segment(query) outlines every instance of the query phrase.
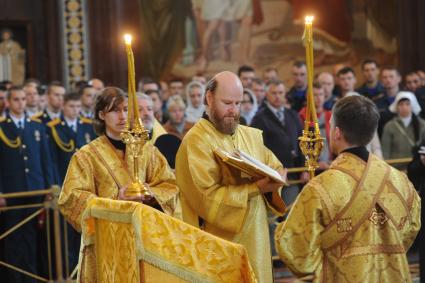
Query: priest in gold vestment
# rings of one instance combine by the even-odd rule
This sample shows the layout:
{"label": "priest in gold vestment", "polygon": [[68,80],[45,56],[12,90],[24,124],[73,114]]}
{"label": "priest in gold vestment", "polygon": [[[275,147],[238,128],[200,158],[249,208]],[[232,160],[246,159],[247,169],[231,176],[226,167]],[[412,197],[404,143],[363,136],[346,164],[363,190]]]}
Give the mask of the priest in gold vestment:
{"label": "priest in gold vestment", "polygon": [[142,120],[143,124],[145,128],[149,133],[149,139],[148,143],[154,145],[157,139],[161,136],[167,134],[167,132],[154,116],[153,102],[151,97],[143,93],[138,92],[137,97],[139,109],[140,116]]}
{"label": "priest in gold vestment", "polygon": [[409,268],[406,253],[413,242],[420,228],[420,198],[405,174],[390,166],[366,150],[365,146],[370,142],[377,127],[379,114],[373,102],[361,96],[351,96],[339,100],[334,107],[331,122],[330,143],[332,151],[338,155],[328,170],[311,180],[304,188],[293,205],[286,221],[279,225],[275,234],[276,247],[281,258],[290,269],[298,276],[313,274],[315,282],[411,282]]}
{"label": "priest in gold vestment", "polygon": [[230,177],[226,167],[215,159],[213,151],[218,148],[230,152],[236,149],[240,149],[262,162],[277,170],[286,179],[286,175],[282,165],[269,149],[264,146],[261,131],[256,129],[238,125],[239,117],[239,109],[242,98],[243,89],[240,81],[237,76],[230,72],[223,72],[218,74],[208,83],[206,93],[206,102],[207,106],[206,115],[185,135],[176,157],[176,175],[177,183],[181,191],[181,197],[184,221],[222,238],[244,245],[247,249],[251,264],[259,282],[273,282],[270,246],[267,217],[267,207],[277,214],[282,214],[284,210],[283,202],[276,192],[280,189],[281,185],[266,178],[256,181],[244,181]]}
{"label": "priest in gold vestment", "polygon": [[[129,198],[125,196],[125,190],[132,181],[132,172],[128,169],[133,167],[133,158],[126,154],[125,145],[120,139],[120,134],[126,124],[127,112],[127,101],[124,93],[119,88],[107,87],[96,99],[94,124],[96,132],[99,137],[76,152],[70,162],[58,203],[61,211],[67,220],[76,230],[81,231],[81,221],[84,210],[91,199],[99,197],[104,198],[137,201],[141,201],[162,211],[167,214],[181,218],[178,199],[178,189],[175,183],[175,178],[165,159],[152,144],[144,144],[139,161],[139,178],[152,193],[154,197],[137,197]],[[93,246],[87,246],[80,252],[79,269],[79,282],[96,282],[96,260]]]}

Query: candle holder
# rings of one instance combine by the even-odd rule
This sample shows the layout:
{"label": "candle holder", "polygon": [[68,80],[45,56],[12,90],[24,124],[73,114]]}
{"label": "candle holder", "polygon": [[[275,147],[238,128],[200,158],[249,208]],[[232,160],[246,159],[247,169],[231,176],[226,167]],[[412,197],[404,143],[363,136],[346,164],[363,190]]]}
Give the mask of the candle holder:
{"label": "candle holder", "polygon": [[306,51],[307,78],[308,82],[307,89],[307,96],[306,117],[304,126],[303,135],[299,139],[299,145],[302,152],[305,157],[305,165],[312,179],[315,175],[315,171],[318,167],[318,159],[323,148],[324,144],[324,138],[321,137],[314,101],[313,92],[314,67],[313,52],[313,34],[312,25],[314,17],[308,15],[305,19],[305,28],[303,36],[303,40],[305,45]]}
{"label": "candle holder", "polygon": [[125,196],[128,197],[152,196],[151,192],[144,186],[140,180],[139,173],[139,157],[144,145],[148,139],[148,131],[144,129],[144,127],[139,116],[138,106],[135,88],[135,77],[134,58],[131,46],[131,35],[125,35],[126,50],[128,62],[128,114],[125,129],[121,132],[120,136],[122,140],[126,145],[126,149],[133,159],[133,171],[132,182],[126,190]]}
{"label": "candle holder", "polygon": [[299,139],[299,144],[301,151],[305,157],[305,166],[306,166],[311,178],[313,178],[315,174],[315,171],[318,167],[318,159],[320,155],[324,145],[324,138],[321,137],[320,133],[320,129],[318,123],[314,123],[314,128],[308,126],[307,130],[303,129],[303,135]]}

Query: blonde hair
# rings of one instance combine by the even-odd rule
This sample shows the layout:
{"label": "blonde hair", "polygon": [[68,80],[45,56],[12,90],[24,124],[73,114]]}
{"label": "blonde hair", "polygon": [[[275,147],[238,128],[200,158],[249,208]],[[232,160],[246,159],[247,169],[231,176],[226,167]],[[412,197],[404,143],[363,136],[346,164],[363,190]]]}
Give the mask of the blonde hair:
{"label": "blonde hair", "polygon": [[173,96],[169,98],[167,105],[167,109],[169,112],[171,108],[175,107],[179,107],[185,109],[186,109],[186,106],[183,100],[180,96]]}

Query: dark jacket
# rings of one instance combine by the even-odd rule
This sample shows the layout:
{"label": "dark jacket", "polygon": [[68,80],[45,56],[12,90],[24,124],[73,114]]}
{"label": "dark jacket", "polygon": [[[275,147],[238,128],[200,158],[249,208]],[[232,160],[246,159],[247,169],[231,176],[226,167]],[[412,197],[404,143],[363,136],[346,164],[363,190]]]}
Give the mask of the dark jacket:
{"label": "dark jacket", "polygon": [[302,125],[298,113],[285,107],[284,116],[284,126],[269,108],[270,107],[265,106],[257,112],[253,119],[251,126],[263,130],[263,135],[264,143],[276,156],[283,165],[288,168],[293,167],[303,166],[304,160],[298,145],[298,138],[302,132]]}
{"label": "dark jacket", "polygon": [[54,184],[54,181],[51,163],[51,158],[48,147],[48,141],[44,125],[39,120],[26,118],[24,128],[22,131],[18,129],[12,119],[8,116],[5,120],[0,123],[1,130],[6,138],[10,141],[15,141],[19,135],[22,144],[17,148],[8,146],[2,138],[0,142],[0,192],[6,193],[37,190],[40,189],[45,189]]}
{"label": "dark jacket", "polygon": [[[60,185],[62,185],[70,160],[75,151],[96,138],[91,120],[87,118],[79,118],[77,121],[77,132],[74,132],[66,123],[62,115],[61,119],[57,118],[47,123],[47,133],[50,138],[50,149],[56,182]],[[72,140],[73,145],[72,149],[70,144]],[[68,149],[66,145],[70,145]]]}

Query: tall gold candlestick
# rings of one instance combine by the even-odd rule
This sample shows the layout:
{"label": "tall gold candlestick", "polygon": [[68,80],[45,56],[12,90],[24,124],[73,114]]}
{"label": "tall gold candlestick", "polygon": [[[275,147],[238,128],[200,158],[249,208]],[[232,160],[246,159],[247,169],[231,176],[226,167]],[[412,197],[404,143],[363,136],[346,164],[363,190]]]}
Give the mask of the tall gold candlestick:
{"label": "tall gold candlestick", "polygon": [[148,138],[148,133],[145,129],[141,121],[138,109],[138,105],[135,86],[136,86],[135,77],[134,57],[131,46],[131,35],[126,34],[124,37],[125,41],[128,65],[128,115],[125,128],[121,134],[122,141],[126,144],[126,148],[133,159],[134,164],[133,169],[133,182],[130,184],[125,193],[127,197],[142,196],[149,196],[152,194],[143,185],[140,180],[138,161],[142,148]]}
{"label": "tall gold candlestick", "polygon": [[[314,177],[316,168],[318,168],[318,161],[323,145],[323,139],[320,134],[320,130],[317,117],[314,101],[313,89],[314,71],[313,48],[313,16],[307,16],[305,19],[305,28],[303,38],[305,44],[306,52],[307,78],[307,93],[306,97],[307,101],[306,117],[304,125],[303,135],[299,139],[300,148],[306,159],[305,165],[308,169],[311,178]],[[312,122],[313,124],[313,130],[312,127]]]}

